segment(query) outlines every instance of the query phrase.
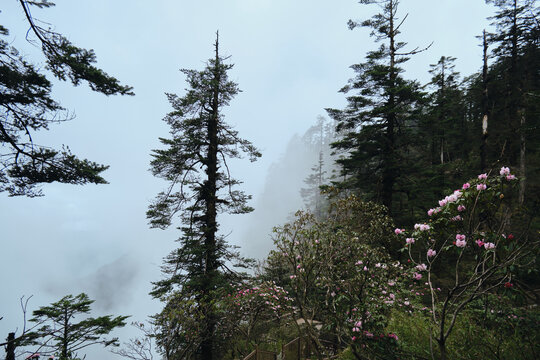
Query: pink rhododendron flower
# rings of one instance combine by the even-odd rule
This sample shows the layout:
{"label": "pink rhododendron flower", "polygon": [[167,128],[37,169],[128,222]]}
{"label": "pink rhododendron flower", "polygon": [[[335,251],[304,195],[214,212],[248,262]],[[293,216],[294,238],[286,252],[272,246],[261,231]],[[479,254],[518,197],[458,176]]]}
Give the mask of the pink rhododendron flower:
{"label": "pink rhododendron flower", "polygon": [[290,279],[295,279],[296,277],[296,275],[290,275]]}
{"label": "pink rhododendron flower", "polygon": [[481,247],[485,244],[484,243],[482,240],[478,239],[477,241],[476,239],[476,244],[480,247]]}
{"label": "pink rhododendron flower", "polygon": [[428,257],[432,257],[436,255],[436,250],[430,249],[428,249],[427,254]]}
{"label": "pink rhododendron flower", "polygon": [[456,216],[451,218],[451,221],[461,221],[462,219],[463,218],[459,215]]}
{"label": "pink rhododendron flower", "polygon": [[426,271],[427,269],[427,268],[426,264],[423,263],[416,266],[416,268],[417,270],[422,271]]}
{"label": "pink rhododendron flower", "polygon": [[361,328],[362,326],[362,321],[357,321],[355,324],[356,327]]}
{"label": "pink rhododendron flower", "polygon": [[415,272],[413,275],[413,278],[416,280],[420,280],[422,277],[422,275],[418,273]]}
{"label": "pink rhododendron flower", "polygon": [[354,264],[356,265],[359,266],[357,265],[362,265],[363,263],[363,261],[361,260],[358,261]]}
{"label": "pink rhododendron flower", "polygon": [[507,167],[502,167],[500,171],[500,175],[503,176],[509,175],[510,173],[510,169]]}
{"label": "pink rhododendron flower", "polygon": [[398,235],[404,232],[404,229],[402,229],[396,228],[394,231],[396,235]]}
{"label": "pink rhododendron flower", "polygon": [[369,271],[368,270],[367,266],[364,266],[363,270],[365,271]]}
{"label": "pink rhododendron flower", "polygon": [[465,190],[469,188],[470,188],[470,184],[468,183],[464,183],[462,187],[463,190]]}
{"label": "pink rhododendron flower", "polygon": [[466,238],[466,236],[461,234],[457,234],[456,236],[456,240],[465,240]]}
{"label": "pink rhododendron flower", "polygon": [[487,174],[485,173],[478,175],[478,179],[480,180],[487,179]]}
{"label": "pink rhododendron flower", "polygon": [[436,209],[431,208],[433,209],[429,209],[427,213],[429,215],[427,216],[432,216],[434,214],[435,210]]}
{"label": "pink rhododendron flower", "polygon": [[398,336],[395,334],[392,333],[388,334],[388,337],[395,339],[396,341],[398,340]]}
{"label": "pink rhododendron flower", "polygon": [[412,244],[416,241],[415,240],[414,238],[406,238],[406,244]]}
{"label": "pink rhododendron flower", "polygon": [[463,205],[459,205],[457,208],[457,210],[460,212],[462,212],[467,208]]}
{"label": "pink rhododendron flower", "polygon": [[477,188],[478,191],[486,190],[487,186],[486,184],[478,184],[476,188]]}
{"label": "pink rhododendron flower", "polygon": [[516,176],[512,174],[508,175],[507,174],[506,178],[508,181],[515,180],[516,178]]}
{"label": "pink rhododendron flower", "polygon": [[429,230],[430,228],[430,226],[426,224],[415,224],[414,227],[416,230],[425,231]]}
{"label": "pink rhododendron flower", "polygon": [[444,207],[447,203],[448,202],[447,199],[442,199],[444,200],[439,200],[439,206]]}
{"label": "pink rhododendron flower", "polygon": [[464,248],[466,245],[466,241],[464,240],[456,240],[455,244],[457,247]]}
{"label": "pink rhododendron flower", "polygon": [[493,249],[495,248],[495,244],[490,242],[488,242],[484,244],[484,248],[487,250]]}
{"label": "pink rhododendron flower", "polygon": [[357,327],[353,327],[352,331],[355,332],[360,332],[360,329]]}
{"label": "pink rhododendron flower", "polygon": [[368,331],[364,331],[364,335],[369,338],[372,338],[374,336],[373,333],[372,333]]}

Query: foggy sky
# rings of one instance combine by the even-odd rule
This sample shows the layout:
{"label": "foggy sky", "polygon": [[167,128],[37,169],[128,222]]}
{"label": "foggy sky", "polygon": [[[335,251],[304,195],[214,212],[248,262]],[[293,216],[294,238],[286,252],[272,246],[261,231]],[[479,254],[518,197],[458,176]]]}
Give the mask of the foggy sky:
{"label": "foggy sky", "polygon": [[[91,92],[85,85],[75,88],[68,83],[54,82],[53,97],[76,114],[76,120],[51,126],[50,131],[35,134],[36,143],[59,147],[65,143],[79,157],[110,165],[104,176],[111,184],[96,186],[44,185],[42,198],[10,198],[1,193],[0,308],[0,339],[22,325],[19,297],[34,295],[29,304],[29,311],[58,300],[65,295],[85,291],[95,301],[96,314],[132,315],[132,320],[143,321],[162,307],[148,296],[152,282],[159,279],[161,260],[174,246],[179,234],[174,228],[165,231],[149,229],[145,215],[149,202],[166,184],[149,174],[150,151],[160,147],[158,137],[168,137],[168,129],[162,119],[171,109],[163,92],[182,94],[186,84],[179,68],[200,69],[212,54],[215,31],[219,30],[222,55],[231,55],[230,62],[236,64],[229,76],[243,90],[225,111],[225,120],[262,151],[263,157],[258,162],[232,161],[231,170],[234,177],[244,181],[242,188],[253,197],[254,214],[222,217],[221,232],[230,233],[229,242],[241,246],[247,256],[261,257],[273,246],[267,233],[301,205],[299,189],[317,154],[306,154],[293,138],[302,135],[328,107],[340,108],[346,104],[345,97],[337,92],[353,74],[349,66],[362,61],[366,51],[376,48],[367,29],[347,30],[346,21],[367,19],[377,8],[360,5],[354,0],[210,0],[204,1],[164,0],[149,1],[133,0],[57,0],[55,8],[32,11],[35,17],[48,22],[78,46],[95,49],[99,67],[134,88],[135,97],[109,97]],[[410,14],[402,28],[402,40],[409,43],[409,49],[434,43],[428,51],[415,56],[405,65],[407,78],[427,82],[429,65],[437,62],[441,55],[457,57],[456,70],[467,76],[481,68],[481,49],[476,38],[489,23],[485,18],[493,11],[481,1],[457,0],[402,0],[400,15]],[[0,22],[11,31],[10,40],[33,62],[44,63],[39,51],[24,41],[27,26],[17,0],[4,0],[1,5]],[[87,351],[89,359],[120,359],[105,351]],[[134,332],[127,328],[117,333],[126,340]]]}

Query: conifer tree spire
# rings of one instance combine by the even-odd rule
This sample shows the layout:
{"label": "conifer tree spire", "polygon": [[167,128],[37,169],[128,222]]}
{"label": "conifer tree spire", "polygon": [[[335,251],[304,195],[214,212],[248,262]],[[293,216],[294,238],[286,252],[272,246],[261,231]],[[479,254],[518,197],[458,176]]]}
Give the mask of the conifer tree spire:
{"label": "conifer tree spire", "polygon": [[[248,155],[252,162],[262,155],[250,142],[241,138],[224,120],[222,110],[240,91],[237,84],[229,80],[227,73],[233,66],[225,63],[219,52],[219,36],[217,32],[214,46],[215,56],[209,60],[204,70],[181,70],[186,75],[189,87],[183,98],[173,94],[167,94],[173,109],[164,119],[171,127],[171,139],[159,139],[166,148],[153,151],[151,166],[153,174],[166,180],[169,184],[166,190],[160,193],[146,212],[152,227],[166,228],[172,224],[175,218],[181,223],[182,234],[179,247],[165,259],[164,271],[166,278],[155,283],[152,295],[168,302],[164,312],[185,307],[186,302],[193,303],[188,308],[196,312],[200,318],[201,328],[196,340],[178,340],[175,351],[191,351],[195,358],[211,360],[217,358],[218,315],[214,300],[220,296],[219,292],[229,287],[242,276],[227,264],[234,259],[244,263],[219,234],[218,213],[246,213],[253,210],[246,204],[250,197],[234,187],[241,183],[231,177],[227,161],[231,158],[240,158],[243,153]],[[162,323],[162,336],[157,343],[163,348],[170,329]],[[178,320],[180,328],[186,331],[186,327]]]}

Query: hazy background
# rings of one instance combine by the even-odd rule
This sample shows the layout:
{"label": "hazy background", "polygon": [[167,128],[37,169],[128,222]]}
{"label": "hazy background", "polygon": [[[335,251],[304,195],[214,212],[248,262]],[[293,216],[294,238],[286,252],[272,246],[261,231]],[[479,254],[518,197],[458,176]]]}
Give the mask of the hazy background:
{"label": "hazy background", "polygon": [[[221,218],[221,229],[231,243],[241,246],[245,255],[261,258],[272,248],[271,228],[284,222],[290,213],[302,207],[299,190],[319,154],[302,146],[302,135],[328,107],[342,108],[347,101],[338,91],[353,74],[349,66],[363,61],[365,52],[375,48],[368,29],[347,30],[348,19],[367,19],[378,9],[360,5],[354,0],[208,0],[202,1],[166,0],[57,0],[55,8],[33,11],[33,16],[46,22],[79,46],[96,50],[99,67],[134,88],[135,97],[109,97],[91,92],[87,87],[55,82],[53,97],[76,114],[76,120],[56,125],[34,137],[37,143],[58,147],[65,143],[80,157],[111,165],[104,175],[110,185],[74,186],[55,184],[43,185],[44,197],[31,199],[0,196],[1,225],[0,277],[0,339],[23,325],[19,297],[32,295],[29,312],[69,294],[88,293],[95,302],[96,314],[132,315],[132,320],[142,321],[160,310],[162,305],[148,297],[152,281],[159,280],[161,260],[174,246],[179,233],[173,228],[165,231],[148,228],[145,214],[149,201],[166,185],[148,172],[151,150],[159,147],[158,137],[168,137],[168,128],[161,119],[171,109],[163,92],[182,94],[186,84],[179,68],[201,69],[212,54],[216,29],[220,32],[220,50],[236,65],[229,75],[243,90],[226,111],[226,120],[262,150],[263,156],[258,162],[234,161],[232,167],[233,176],[244,181],[243,189],[253,196],[254,213]],[[402,28],[401,40],[409,43],[409,49],[435,42],[428,51],[415,56],[405,65],[407,78],[427,83],[429,65],[437,62],[441,55],[457,57],[456,69],[466,76],[482,67],[480,41],[476,38],[489,23],[485,18],[493,11],[480,0],[402,0],[400,15],[410,14]],[[10,40],[33,62],[44,63],[39,51],[25,41],[27,25],[17,0],[2,0],[0,22],[10,30]],[[86,351],[88,359],[118,359],[116,355],[98,349]],[[125,341],[134,332],[127,327],[116,333]]]}

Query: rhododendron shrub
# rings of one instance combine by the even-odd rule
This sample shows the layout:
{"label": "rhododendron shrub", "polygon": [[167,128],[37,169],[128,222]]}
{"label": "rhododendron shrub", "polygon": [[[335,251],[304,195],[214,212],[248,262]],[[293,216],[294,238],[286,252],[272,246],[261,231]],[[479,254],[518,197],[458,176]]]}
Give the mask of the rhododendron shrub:
{"label": "rhododendron shrub", "polygon": [[[390,353],[397,346],[398,338],[395,334],[386,332],[387,318],[391,309],[395,307],[407,307],[410,299],[403,294],[400,284],[400,275],[403,271],[403,265],[391,260],[383,246],[377,247],[377,233],[369,230],[371,224],[354,224],[356,232],[349,227],[349,216],[355,216],[350,203],[359,202],[356,198],[351,197],[333,202],[329,217],[319,221],[310,213],[298,212],[295,221],[282,227],[275,229],[275,242],[276,248],[271,254],[267,262],[269,267],[282,276],[283,285],[287,290],[292,303],[292,309],[289,313],[292,322],[297,324],[300,335],[308,336],[314,344],[316,356],[327,356],[332,353],[321,339],[332,342],[334,350],[350,347],[357,358],[364,358],[367,353]],[[388,231],[392,231],[391,222],[387,217],[375,218],[366,213],[365,218],[386,226]]]}
{"label": "rhododendron shrub", "polygon": [[166,359],[181,359],[188,358],[191,353],[200,346],[202,340],[201,335],[204,331],[203,313],[195,299],[187,299],[183,296],[176,294],[168,296],[165,300],[167,304],[163,310],[152,317],[152,323],[156,328],[155,339],[157,347]]}
{"label": "rhododendron shrub", "polygon": [[269,329],[279,327],[284,323],[282,315],[291,312],[291,301],[286,290],[271,281],[255,282],[246,283],[220,301],[220,308],[224,314],[223,317],[228,319],[229,330],[232,340],[230,343],[233,353],[240,354],[244,357],[248,355],[256,345],[268,342],[267,335]]}
{"label": "rhododendron shrub", "polygon": [[[427,286],[429,294],[429,306],[430,316],[433,327],[432,335],[438,344],[441,359],[446,359],[446,341],[451,334],[457,319],[463,311],[471,307],[472,302],[487,294],[496,293],[513,287],[515,274],[520,268],[528,265],[532,254],[538,246],[538,238],[532,238],[527,229],[516,217],[515,199],[516,177],[510,173],[510,169],[503,167],[501,171],[481,174],[439,201],[439,206],[430,209],[425,220],[417,224],[409,231],[399,231],[402,242],[409,255],[411,265],[410,276],[412,281]],[[450,275],[437,273],[442,268],[451,269],[450,283],[443,286],[437,281],[442,277]]]}

